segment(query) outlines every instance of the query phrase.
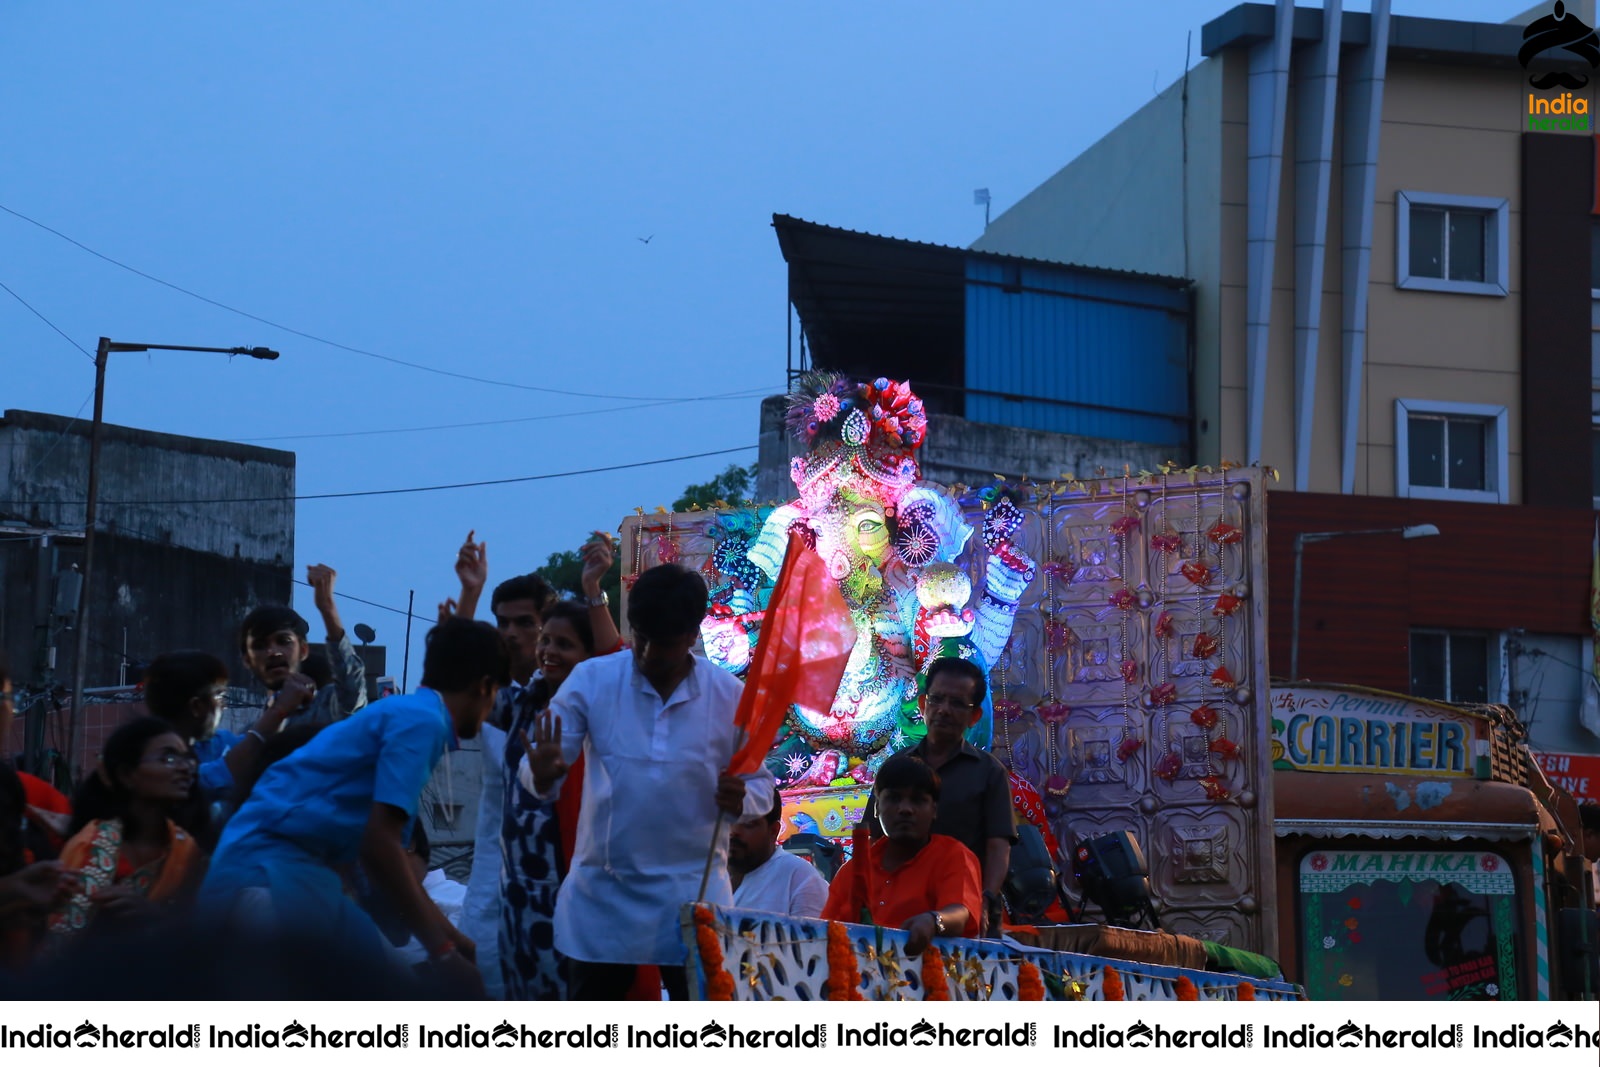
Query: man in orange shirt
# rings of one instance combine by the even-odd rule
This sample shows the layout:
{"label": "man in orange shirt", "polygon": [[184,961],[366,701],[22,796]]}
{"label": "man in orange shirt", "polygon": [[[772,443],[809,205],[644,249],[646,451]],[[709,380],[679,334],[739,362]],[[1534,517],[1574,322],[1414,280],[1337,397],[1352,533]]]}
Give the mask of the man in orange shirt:
{"label": "man in orange shirt", "polygon": [[835,874],[821,918],[907,929],[907,955],[919,956],[935,936],[978,936],[983,899],[978,863],[972,853],[956,839],[931,832],[940,790],[939,776],[921,760],[903,753],[887,760],[878,772],[873,791],[876,813],[884,835],[861,850]]}

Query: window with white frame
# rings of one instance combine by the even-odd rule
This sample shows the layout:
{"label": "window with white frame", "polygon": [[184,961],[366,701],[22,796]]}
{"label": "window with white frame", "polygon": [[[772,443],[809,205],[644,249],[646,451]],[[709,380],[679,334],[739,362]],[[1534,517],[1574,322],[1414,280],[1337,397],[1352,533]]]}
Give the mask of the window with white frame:
{"label": "window with white frame", "polygon": [[1396,286],[1402,288],[1496,296],[1506,296],[1509,276],[1509,205],[1507,199],[1402,191],[1396,195],[1397,235]]}
{"label": "window with white frame", "polygon": [[1505,406],[1402,399],[1396,401],[1396,452],[1398,496],[1500,503],[1509,503],[1507,413]]}
{"label": "window with white frame", "polygon": [[1410,659],[1411,695],[1444,701],[1483,703],[1488,702],[1491,689],[1491,654],[1495,646],[1488,634],[1445,630],[1413,629],[1410,633]]}

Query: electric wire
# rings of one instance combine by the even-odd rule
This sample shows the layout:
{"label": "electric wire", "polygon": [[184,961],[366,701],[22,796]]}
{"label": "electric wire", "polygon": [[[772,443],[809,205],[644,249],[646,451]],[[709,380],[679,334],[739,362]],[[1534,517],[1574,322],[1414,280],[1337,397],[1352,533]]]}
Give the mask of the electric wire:
{"label": "electric wire", "polygon": [[[101,506],[152,506],[254,503],[284,503],[314,500],[341,499],[409,494],[533,482],[643,468],[697,459],[734,454],[755,449],[757,445],[745,445],[678,456],[576,470],[456,483],[388,489],[351,491],[283,496],[268,496],[233,498],[206,498],[155,500],[99,500]],[[82,506],[86,501],[52,501],[53,506]],[[13,506],[30,503],[30,501],[6,500],[0,504]]]}
{"label": "electric wire", "polygon": [[151,282],[207,304],[295,336],[347,352],[428,373],[488,385],[540,393],[594,399],[648,401],[666,399],[687,400],[700,398],[668,398],[571,390],[493,379],[440,368],[349,345],[283,324],[204,295],[156,276],[101,252],[55,228],[1,203],[0,210],[51,234],[87,253],[103,261]]}
{"label": "electric wire", "polygon": [[630,411],[654,407],[721,400],[741,400],[769,394],[774,390],[756,389],[696,398],[658,401],[579,411],[554,413],[516,418],[410,427],[281,435],[230,439],[237,443],[250,444],[275,441],[362,437],[518,424]]}
{"label": "electric wire", "polygon": [[14,299],[48,326],[92,362],[96,357],[72,338],[53,322],[2,281],[0,287]]}

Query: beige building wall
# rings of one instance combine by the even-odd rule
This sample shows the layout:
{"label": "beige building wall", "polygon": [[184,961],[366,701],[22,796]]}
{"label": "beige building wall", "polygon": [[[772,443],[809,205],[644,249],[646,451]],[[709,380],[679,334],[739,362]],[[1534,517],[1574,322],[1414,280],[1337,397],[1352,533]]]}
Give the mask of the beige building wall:
{"label": "beige building wall", "polygon": [[[1520,503],[1520,122],[1516,77],[1505,72],[1391,62],[1386,79],[1374,221],[1367,338],[1355,493],[1392,496],[1396,490],[1395,401],[1400,398],[1504,405],[1508,408],[1509,500]],[[1309,485],[1294,485],[1294,84],[1291,80],[1279,209],[1262,460],[1278,469],[1285,489],[1339,492],[1342,410],[1342,152],[1342,105],[1335,136]],[[1480,296],[1396,288],[1396,195],[1401,190],[1509,199],[1509,296]],[[1217,401],[1221,424],[1215,453],[1201,448],[1201,462],[1244,458],[1246,438],[1246,205],[1247,53],[1236,48],[1223,57],[1221,260],[1215,300],[1219,310]],[[1210,388],[1202,371],[1196,385]],[[1201,345],[1201,366],[1210,353]],[[1201,306],[1212,298],[1202,289]]]}
{"label": "beige building wall", "polygon": [[[1518,109],[1522,97],[1520,77],[1512,72],[1391,63],[1385,95],[1369,298],[1369,336],[1363,426],[1358,446],[1357,492],[1391,496],[1396,490],[1394,401],[1398,398],[1495,404],[1508,407],[1509,503],[1521,503],[1520,135],[1524,118]],[[1399,190],[1503,198],[1510,202],[1507,296],[1483,296],[1396,289],[1396,195]]]}
{"label": "beige building wall", "polygon": [[[1509,71],[1391,61],[1386,75],[1368,300],[1368,331],[1354,491],[1368,496],[1396,493],[1395,402],[1398,398],[1505,405],[1508,409],[1509,501],[1520,503],[1520,144],[1522,122],[1519,74]],[[1057,261],[1190,277],[1195,283],[1195,419],[1198,462],[1244,461],[1248,428],[1246,372],[1248,51],[1234,47],[1189,71],[1188,168],[1182,166],[1181,83],[1175,83],[995,220],[973,248]],[[1335,128],[1309,484],[1294,485],[1294,311],[1295,75],[1291,76],[1280,193],[1263,436],[1263,461],[1278,469],[1285,489],[1339,493],[1342,444],[1342,153],[1344,93],[1341,89]],[[1396,289],[1396,196],[1400,190],[1509,199],[1509,296],[1483,296]],[[1340,78],[1349,78],[1351,54],[1347,49]]]}

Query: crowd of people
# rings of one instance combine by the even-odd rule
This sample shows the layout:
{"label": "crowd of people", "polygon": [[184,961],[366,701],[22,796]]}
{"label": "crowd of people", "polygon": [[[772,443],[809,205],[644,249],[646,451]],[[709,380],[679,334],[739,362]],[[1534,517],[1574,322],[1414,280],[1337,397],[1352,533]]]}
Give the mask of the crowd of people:
{"label": "crowd of people", "polygon": [[[460,586],[428,635],[420,688],[367,704],[362,663],[348,642],[333,599],[335,572],[319,564],[307,573],[329,650],[321,663],[309,655],[307,622],[287,606],[259,606],[240,622],[237,652],[269,698],[242,734],[219,729],[229,684],[228,665],[210,650],[173,650],[153,659],[142,682],[146,713],[118,726],[67,797],[0,758],[0,980],[36,996],[95,995],[103,953],[155,946],[171,980],[201,996],[391,995],[595,1000],[689,995],[679,911],[689,901],[906,928],[914,952],[934,936],[997,933],[999,893],[1015,832],[1005,771],[995,758],[963,740],[985,701],[984,673],[958,658],[934,662],[922,697],[927,739],[881,764],[865,821],[877,834],[831,880],[779,844],[784,804],[770,772],[725,773],[743,739],[735,721],[742,683],[695,652],[709,600],[703,578],[678,564],[657,565],[632,580],[624,642],[600,585],[614,554],[603,534],[583,546],[582,596],[562,598],[537,574],[516,575],[492,588],[489,623],[473,619],[488,581],[487,550],[469,534],[454,563]],[[463,888],[431,868],[419,800],[443,754],[480,737],[482,784],[470,877]],[[11,680],[0,664],[0,741],[10,737]],[[221,962],[228,977],[193,987],[196,970]]]}

